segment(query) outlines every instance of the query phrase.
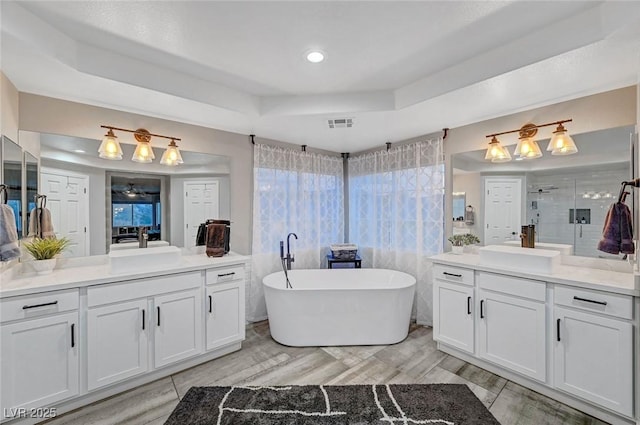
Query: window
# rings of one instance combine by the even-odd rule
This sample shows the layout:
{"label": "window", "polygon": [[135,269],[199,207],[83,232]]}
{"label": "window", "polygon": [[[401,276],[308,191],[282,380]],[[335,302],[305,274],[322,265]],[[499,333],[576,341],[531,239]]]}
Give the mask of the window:
{"label": "window", "polygon": [[429,141],[399,147],[386,152],[377,152],[349,158],[349,241],[358,245],[383,252],[414,252],[432,255],[441,252],[443,240],[444,178],[444,166],[441,159],[441,143],[436,141]]}
{"label": "window", "polygon": [[297,242],[299,247],[311,241],[324,247],[343,240],[342,174],[337,175],[292,171],[269,168],[255,168],[258,201],[260,206],[256,226],[262,229],[262,240],[267,252],[279,252],[279,242],[290,231],[295,228],[298,233],[305,235],[305,239]]}
{"label": "window", "polygon": [[157,203],[155,207],[153,203],[115,203],[112,205],[113,211],[113,227],[128,226],[154,226],[159,223],[159,220],[156,221],[154,215],[154,210],[160,211],[160,203]]}

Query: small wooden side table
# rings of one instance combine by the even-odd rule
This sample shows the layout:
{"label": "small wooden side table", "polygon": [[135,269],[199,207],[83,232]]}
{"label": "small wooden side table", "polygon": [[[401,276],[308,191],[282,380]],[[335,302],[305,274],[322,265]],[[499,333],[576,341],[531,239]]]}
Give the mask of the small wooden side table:
{"label": "small wooden side table", "polygon": [[327,254],[327,258],[328,266],[329,269],[333,269],[333,265],[337,263],[353,263],[355,268],[361,268],[361,261],[362,261],[359,255],[358,255],[353,259],[342,259],[334,258],[331,254]]}

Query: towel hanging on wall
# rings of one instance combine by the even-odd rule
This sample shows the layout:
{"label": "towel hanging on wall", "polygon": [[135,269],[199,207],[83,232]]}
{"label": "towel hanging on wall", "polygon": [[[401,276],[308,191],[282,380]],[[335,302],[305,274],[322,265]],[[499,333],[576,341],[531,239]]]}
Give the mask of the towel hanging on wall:
{"label": "towel hanging on wall", "polygon": [[468,225],[473,225],[475,221],[475,212],[474,208],[470,205],[468,205],[465,210],[465,223]]}
{"label": "towel hanging on wall", "polygon": [[597,249],[604,252],[612,254],[634,254],[635,248],[633,241],[632,216],[630,211],[626,204],[619,202],[612,204],[607,213],[605,220],[602,239],[598,243]]}
{"label": "towel hanging on wall", "polygon": [[29,218],[28,235],[30,237],[34,237],[46,239],[47,238],[56,238],[52,221],[51,212],[46,207],[46,195],[35,195],[34,198],[36,207],[31,210]]}
{"label": "towel hanging on wall", "polygon": [[3,203],[4,204],[0,204],[0,261],[6,261],[20,257],[20,249],[18,243],[18,238],[14,212],[12,208]]}

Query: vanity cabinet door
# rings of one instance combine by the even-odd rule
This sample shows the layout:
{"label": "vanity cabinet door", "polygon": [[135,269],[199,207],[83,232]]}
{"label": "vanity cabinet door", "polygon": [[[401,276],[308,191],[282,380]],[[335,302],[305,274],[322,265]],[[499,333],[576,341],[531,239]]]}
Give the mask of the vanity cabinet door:
{"label": "vanity cabinet door", "polygon": [[556,332],[553,338],[555,371],[554,375],[555,387],[630,417],[633,413],[633,330],[632,323],[568,309],[555,307],[554,327]]}
{"label": "vanity cabinet door", "polygon": [[474,326],[473,303],[473,287],[465,286],[436,280],[434,287],[434,339],[438,341],[472,354],[474,351]]}
{"label": "vanity cabinet door", "polygon": [[147,298],[143,299],[90,308],[87,315],[88,343],[88,358],[87,362],[88,372],[88,389],[93,390],[148,371],[148,331],[150,323]]}
{"label": "vanity cabinet door", "polygon": [[217,285],[207,286],[206,291],[205,306],[206,328],[206,349],[210,350],[235,342],[242,341],[245,335],[244,316],[244,281]]}
{"label": "vanity cabinet door", "polygon": [[546,381],[546,358],[545,303],[497,293],[479,289],[476,310],[478,320],[478,349],[480,357],[501,366],[542,382]]}
{"label": "vanity cabinet door", "polygon": [[4,416],[11,415],[12,409],[21,408],[30,409],[49,405],[78,394],[79,375],[78,350],[78,311],[68,313],[28,320],[2,325],[1,338],[1,406]]}
{"label": "vanity cabinet door", "polygon": [[154,297],[154,324],[155,332],[154,350],[155,368],[161,367],[193,356],[202,352],[203,339],[202,330],[202,298],[201,287],[184,291]]}

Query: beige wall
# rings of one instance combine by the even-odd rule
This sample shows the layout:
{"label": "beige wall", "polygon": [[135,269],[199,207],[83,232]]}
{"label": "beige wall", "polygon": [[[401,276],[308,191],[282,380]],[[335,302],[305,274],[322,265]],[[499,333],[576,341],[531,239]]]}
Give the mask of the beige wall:
{"label": "beige wall", "polygon": [[[638,113],[637,86],[631,86],[624,88],[602,93],[552,105],[480,122],[465,126],[451,129],[447,138],[444,143],[446,173],[445,184],[445,217],[452,217],[452,199],[453,183],[451,161],[451,155],[461,152],[472,151],[486,148],[489,139],[484,136],[488,134],[517,129],[527,123],[541,124],[564,119],[573,119],[573,121],[565,125],[570,134],[578,134],[599,130],[630,125],[634,125],[638,119]],[[503,144],[512,145],[517,143],[517,133],[500,137]],[[452,222],[445,220],[445,234],[449,236],[452,232]],[[552,126],[539,131],[549,131],[548,136],[552,130]]]}
{"label": "beige wall", "polygon": [[[231,159],[230,172],[230,215],[233,222],[231,246],[233,250],[242,254],[249,254],[251,241],[252,199],[252,174],[253,160],[252,147],[248,136],[120,111],[24,93],[19,93],[19,128],[23,130],[97,139],[101,139],[104,133],[100,125],[110,125],[130,129],[145,128],[153,133],[169,135],[181,138],[180,147],[185,150],[227,156]],[[120,140],[125,143],[127,138],[123,135]],[[136,165],[132,162],[132,172]]]}
{"label": "beige wall", "polygon": [[19,98],[19,94],[16,88],[6,76],[0,70],[0,90],[1,94],[0,107],[0,134],[8,137],[17,143],[18,140],[18,131],[19,125],[18,120]]}

